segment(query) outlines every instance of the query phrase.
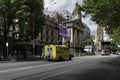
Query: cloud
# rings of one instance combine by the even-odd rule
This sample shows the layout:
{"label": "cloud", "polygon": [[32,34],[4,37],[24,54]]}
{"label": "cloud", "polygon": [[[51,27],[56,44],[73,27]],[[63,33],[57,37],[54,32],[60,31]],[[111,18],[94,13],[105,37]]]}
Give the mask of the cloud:
{"label": "cloud", "polygon": [[81,4],[83,3],[83,0],[77,0],[78,3]]}
{"label": "cloud", "polygon": [[68,5],[66,9],[71,13],[73,12],[75,6],[76,0],[72,0],[70,5],[69,6]]}
{"label": "cloud", "polygon": [[45,5],[44,8],[46,9],[47,7],[48,11],[59,11],[68,10],[69,8],[69,11],[73,9],[74,5],[73,3],[75,3],[75,0],[68,0],[70,1],[66,0],[44,0]]}

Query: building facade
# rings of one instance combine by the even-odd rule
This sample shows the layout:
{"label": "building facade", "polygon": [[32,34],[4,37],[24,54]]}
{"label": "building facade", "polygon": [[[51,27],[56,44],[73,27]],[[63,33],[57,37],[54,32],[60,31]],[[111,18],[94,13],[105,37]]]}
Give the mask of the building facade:
{"label": "building facade", "polygon": [[[68,45],[72,48],[74,48],[78,51],[82,51],[84,47],[83,44],[84,46],[84,41],[83,43],[84,37],[84,26],[82,22],[81,17],[82,16],[81,11],[79,11],[78,7],[78,3],[76,3],[75,7],[72,13],[70,14],[67,10],[60,13],[56,12],[52,12],[48,14],[47,13],[46,20],[46,24],[43,28],[42,32],[40,34],[39,39],[45,43],[50,44],[48,43],[57,44],[63,44]],[[61,27],[66,27],[68,28],[64,28],[64,30],[67,34],[61,36],[60,33],[59,24],[60,24],[64,25]]]}
{"label": "building facade", "polygon": [[84,28],[81,18],[81,14],[82,16],[81,11],[79,11],[78,7],[78,3],[76,3],[75,7],[72,14],[72,19],[65,21],[64,22],[65,25],[67,25],[68,29],[69,36],[65,39],[65,41],[69,41],[70,42],[70,46],[76,49],[77,52],[81,52],[82,51],[84,46],[83,47],[84,43],[83,45],[84,32]]}
{"label": "building facade", "polygon": [[68,26],[69,32],[70,35],[64,40],[67,41],[65,40],[70,41],[71,47],[82,49],[83,47],[83,28],[84,28],[82,24],[79,19],[77,20],[65,21],[64,24],[66,24]]}
{"label": "building facade", "polygon": [[45,25],[41,31],[39,36],[39,40],[43,42],[43,43],[50,44],[50,43],[53,44],[57,44],[59,39],[58,34],[58,23],[56,19],[54,18],[49,17],[51,16],[47,16],[45,17],[46,21]]}

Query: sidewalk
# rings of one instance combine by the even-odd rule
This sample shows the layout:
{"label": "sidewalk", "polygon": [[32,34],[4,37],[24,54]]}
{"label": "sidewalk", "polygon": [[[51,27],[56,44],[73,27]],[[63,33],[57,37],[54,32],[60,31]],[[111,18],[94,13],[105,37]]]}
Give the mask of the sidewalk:
{"label": "sidewalk", "polygon": [[5,60],[1,60],[0,63],[5,63],[14,62],[27,61],[42,61],[43,59],[43,58],[37,55],[33,56],[26,57],[28,58],[26,59],[22,59],[22,58],[15,60],[14,59],[10,60],[11,59]]}

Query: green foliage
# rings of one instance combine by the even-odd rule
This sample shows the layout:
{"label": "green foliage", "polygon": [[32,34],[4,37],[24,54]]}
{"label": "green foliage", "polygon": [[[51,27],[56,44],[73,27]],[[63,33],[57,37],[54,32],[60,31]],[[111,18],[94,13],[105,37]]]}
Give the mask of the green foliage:
{"label": "green foliage", "polygon": [[81,11],[82,9],[81,4],[80,6],[77,2],[76,5],[78,9],[78,11]]}
{"label": "green foliage", "polygon": [[0,0],[0,15],[3,16],[4,26],[2,26],[4,29],[4,33],[8,33],[10,28],[10,26],[14,26],[15,22],[12,20],[17,19],[20,21],[17,24],[19,25],[19,29],[20,37],[23,38],[24,38],[24,37],[33,39],[33,32],[35,32],[34,34],[34,38],[38,36],[38,34],[43,26],[45,22],[44,16],[43,13],[43,0]]}
{"label": "green foliage", "polygon": [[85,40],[84,40],[86,45],[94,45],[94,41],[93,41],[95,38],[96,37],[92,35],[90,36],[86,36]]}
{"label": "green foliage", "polygon": [[111,35],[113,39],[112,42],[115,44],[120,44],[120,27],[119,27],[113,31],[113,35],[112,33]]}
{"label": "green foliage", "polygon": [[[22,40],[26,41],[27,39],[27,41],[33,39],[35,39],[38,35],[45,22],[44,16],[43,13],[43,0],[0,0],[0,17],[2,17],[1,22],[3,23],[0,23],[1,26],[0,27],[0,29],[2,29],[0,33],[0,34],[3,33],[2,37],[3,37],[2,43],[3,47],[3,55],[4,59],[7,59],[7,51],[6,42],[10,41],[10,38],[8,38],[8,34],[9,34],[11,27],[13,30],[15,26],[17,23],[17,26],[19,30],[18,30],[17,34],[19,34],[20,41]],[[14,39],[14,35],[11,35],[12,39]],[[15,20],[18,20],[18,22],[16,23]],[[10,32],[14,32],[16,31],[12,31]]]}
{"label": "green foliage", "polygon": [[111,44],[111,46],[110,47],[112,51],[117,51],[118,49],[117,45],[115,44]]}
{"label": "green foliage", "polygon": [[105,45],[104,47],[103,45],[103,50],[110,50],[110,46],[109,45]]}
{"label": "green foliage", "polygon": [[17,16],[20,20],[20,25],[24,27],[20,27],[20,30],[21,36],[25,37],[23,36],[31,37],[31,39],[35,39],[33,38],[38,36],[38,34],[42,28],[43,25],[45,21],[43,13],[42,9],[43,11],[43,3],[42,5],[43,1],[41,0],[35,0],[37,1],[31,0],[24,0],[24,2],[22,6],[21,6],[19,11],[17,11]]}
{"label": "green foliage", "polygon": [[118,33],[117,35],[116,32],[120,32],[118,30],[120,26],[120,22],[119,24],[120,18],[120,7],[119,3],[120,5],[120,0],[84,0],[83,2],[82,9],[86,14],[87,16],[88,14],[92,16],[91,20],[95,21],[96,23],[101,24],[104,28],[105,26],[105,28],[107,32],[114,40],[114,41],[118,40],[116,41],[120,42],[117,38],[116,40],[115,37],[116,34],[116,37],[119,37],[120,34]]}
{"label": "green foliage", "polygon": [[120,51],[120,47],[119,46],[118,51]]}

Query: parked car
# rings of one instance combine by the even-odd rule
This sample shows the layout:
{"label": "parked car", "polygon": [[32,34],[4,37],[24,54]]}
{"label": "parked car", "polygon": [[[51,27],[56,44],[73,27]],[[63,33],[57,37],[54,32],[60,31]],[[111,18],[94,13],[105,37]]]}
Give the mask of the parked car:
{"label": "parked car", "polygon": [[110,55],[110,51],[108,50],[102,50],[101,55]]}
{"label": "parked car", "polygon": [[120,53],[120,51],[116,51],[116,55],[119,55]]}

